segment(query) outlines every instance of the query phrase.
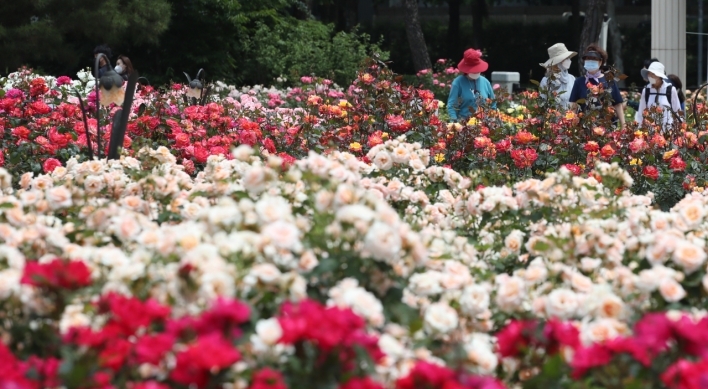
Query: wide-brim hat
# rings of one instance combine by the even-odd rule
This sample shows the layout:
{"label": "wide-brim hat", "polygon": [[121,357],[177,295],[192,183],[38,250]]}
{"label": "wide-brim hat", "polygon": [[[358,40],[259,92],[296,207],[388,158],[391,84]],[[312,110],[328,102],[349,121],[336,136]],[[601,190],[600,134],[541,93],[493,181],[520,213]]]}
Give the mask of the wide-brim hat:
{"label": "wide-brim hat", "polygon": [[658,77],[659,77],[665,80],[669,80],[665,73],[665,69],[664,65],[658,62],[654,62],[650,64],[649,68],[641,70],[641,74],[644,79],[648,79],[648,74],[651,73]]}
{"label": "wide-brim hat", "polygon": [[569,51],[566,46],[562,43],[558,43],[548,48],[548,52],[549,58],[545,63],[541,63],[540,65],[547,68],[547,67],[554,66],[559,64],[565,60],[573,57],[577,55],[577,52]]}
{"label": "wide-brim hat", "polygon": [[480,73],[485,72],[488,68],[488,63],[481,59],[482,55],[481,51],[473,49],[469,49],[465,51],[463,58],[458,65],[459,71],[463,73]]}

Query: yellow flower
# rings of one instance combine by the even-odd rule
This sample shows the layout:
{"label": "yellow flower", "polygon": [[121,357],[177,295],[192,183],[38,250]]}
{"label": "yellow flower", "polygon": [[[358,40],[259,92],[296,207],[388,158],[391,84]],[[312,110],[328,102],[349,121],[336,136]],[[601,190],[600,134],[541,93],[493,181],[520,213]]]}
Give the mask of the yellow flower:
{"label": "yellow flower", "polygon": [[635,131],[634,135],[638,137],[642,137],[646,134],[643,132],[638,130],[636,131]]}
{"label": "yellow flower", "polygon": [[438,108],[443,108],[445,107],[445,103],[443,101],[439,100],[437,100],[438,102]]}
{"label": "yellow flower", "polygon": [[362,147],[360,143],[356,142],[354,142],[349,145],[349,149],[352,151],[357,151],[355,152],[361,151]]}
{"label": "yellow flower", "polygon": [[349,108],[353,106],[347,101],[348,100],[341,99],[339,103],[339,107],[344,108]]}
{"label": "yellow flower", "polygon": [[508,114],[512,114],[514,111],[514,109],[512,108],[508,108],[507,111]]}
{"label": "yellow flower", "polygon": [[678,153],[678,150],[674,149],[664,153],[663,158],[664,160],[668,160],[670,159]]}
{"label": "yellow flower", "polygon": [[459,131],[461,128],[462,130],[462,125],[458,123],[449,123],[448,126],[448,130],[452,130]]}
{"label": "yellow flower", "polygon": [[641,159],[635,159],[637,158],[630,160],[630,165],[637,165],[642,166],[643,164],[643,163]]}
{"label": "yellow flower", "polygon": [[565,119],[570,120],[575,118],[576,117],[575,113],[571,112],[572,111],[567,111],[565,117]]}
{"label": "yellow flower", "polygon": [[435,155],[435,162],[440,163],[444,162],[445,161],[445,157],[443,153],[439,153]]}
{"label": "yellow flower", "polygon": [[381,136],[382,139],[385,140],[389,138],[389,134],[385,132],[383,132]]}
{"label": "yellow flower", "polygon": [[472,126],[477,124],[477,119],[473,117],[472,117],[468,120],[467,125]]}
{"label": "yellow flower", "polygon": [[524,118],[524,116],[522,115],[518,115],[516,118],[519,120],[523,120]]}
{"label": "yellow flower", "polygon": [[516,111],[522,111],[526,109],[526,107],[521,105],[520,105],[516,107]]}

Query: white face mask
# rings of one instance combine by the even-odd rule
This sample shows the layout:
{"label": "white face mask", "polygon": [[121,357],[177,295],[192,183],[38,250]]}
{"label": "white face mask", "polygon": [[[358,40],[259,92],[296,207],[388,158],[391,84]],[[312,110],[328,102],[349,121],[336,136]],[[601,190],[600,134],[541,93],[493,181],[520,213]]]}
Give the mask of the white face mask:
{"label": "white face mask", "polygon": [[567,59],[560,63],[560,66],[561,70],[569,70],[571,65],[571,60],[569,59]]}
{"label": "white face mask", "polygon": [[120,74],[121,72],[122,74],[123,68],[123,67],[119,65],[115,67],[115,71]]}
{"label": "white face mask", "polygon": [[657,84],[659,81],[659,79],[655,77],[651,76],[649,76],[648,79],[649,82],[652,86]]}
{"label": "white face mask", "polygon": [[473,80],[477,80],[481,75],[481,73],[470,73],[466,76],[470,79]]}

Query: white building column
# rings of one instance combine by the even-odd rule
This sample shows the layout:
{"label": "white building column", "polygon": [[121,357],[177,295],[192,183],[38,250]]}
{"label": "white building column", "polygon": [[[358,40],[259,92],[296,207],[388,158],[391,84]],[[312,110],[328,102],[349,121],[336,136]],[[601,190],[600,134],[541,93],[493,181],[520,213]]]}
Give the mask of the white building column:
{"label": "white building column", "polygon": [[651,11],[651,58],[658,58],[665,66],[667,74],[676,74],[681,80],[684,85],[688,85],[688,80],[686,80],[686,0],[652,0]]}

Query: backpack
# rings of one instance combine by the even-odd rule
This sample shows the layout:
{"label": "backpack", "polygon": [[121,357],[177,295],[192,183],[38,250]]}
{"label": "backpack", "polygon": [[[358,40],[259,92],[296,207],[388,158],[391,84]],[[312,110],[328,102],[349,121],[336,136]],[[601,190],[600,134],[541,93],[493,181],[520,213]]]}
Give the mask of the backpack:
{"label": "backpack", "polygon": [[[644,96],[645,100],[645,104],[648,108],[650,97],[650,95],[658,96],[662,95],[666,97],[670,104],[672,104],[672,97],[671,99],[672,94],[673,86],[672,84],[668,84],[664,93],[653,93],[651,92],[651,88],[649,86],[645,87],[645,91]],[[673,110],[673,107],[670,108]]]}
{"label": "backpack", "polygon": [[[648,108],[649,103],[650,95],[658,96],[662,95],[666,97],[670,104],[671,113],[674,117],[678,118],[679,122],[683,122],[684,118],[680,115],[676,115],[674,108],[671,105],[673,104],[671,96],[673,88],[673,85],[669,83],[666,88],[665,93],[652,93],[649,86],[645,87],[645,91],[644,96],[645,100],[645,104]],[[679,110],[684,110],[680,107],[678,107]]]}

